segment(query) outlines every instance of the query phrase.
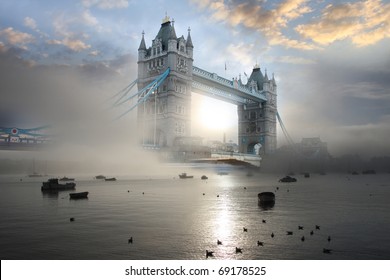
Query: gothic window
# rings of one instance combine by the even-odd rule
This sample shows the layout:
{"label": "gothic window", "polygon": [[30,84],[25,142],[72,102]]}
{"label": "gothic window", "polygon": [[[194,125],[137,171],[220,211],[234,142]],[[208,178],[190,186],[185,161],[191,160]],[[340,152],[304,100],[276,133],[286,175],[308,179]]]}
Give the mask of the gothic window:
{"label": "gothic window", "polygon": [[185,51],[184,46],[182,44],[180,47],[180,51],[183,52]]}
{"label": "gothic window", "polygon": [[153,55],[156,55],[156,48],[153,48]]}
{"label": "gothic window", "polygon": [[160,54],[161,50],[160,51],[160,47],[157,47],[157,54]]}
{"label": "gothic window", "polygon": [[250,112],[250,119],[252,120],[256,119],[256,114],[257,116],[256,112]]}

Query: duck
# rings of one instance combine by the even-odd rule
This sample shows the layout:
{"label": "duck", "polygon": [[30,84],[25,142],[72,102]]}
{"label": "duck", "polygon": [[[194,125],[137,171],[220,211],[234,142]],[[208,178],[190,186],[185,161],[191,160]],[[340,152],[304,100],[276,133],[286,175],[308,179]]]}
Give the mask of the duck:
{"label": "duck", "polygon": [[302,226],[298,226],[298,227],[299,230],[303,230],[305,228]]}
{"label": "duck", "polygon": [[315,225],[315,229],[318,230],[320,230],[320,226],[319,225]]}
{"label": "duck", "polygon": [[293,235],[293,231],[287,231],[287,235]]}
{"label": "duck", "polygon": [[236,254],[237,253],[242,253],[242,249],[237,247],[235,249]]}
{"label": "duck", "polygon": [[210,251],[206,250],[206,258],[211,257],[213,257],[214,252],[212,251]]}
{"label": "duck", "polygon": [[272,239],[273,237],[274,239],[274,235],[275,236],[273,232],[271,234]]}
{"label": "duck", "polygon": [[323,253],[328,254],[330,254],[332,251],[333,250],[329,249],[323,248]]}
{"label": "duck", "polygon": [[130,237],[128,240],[128,244],[132,244],[133,242],[133,237]]}
{"label": "duck", "polygon": [[314,233],[314,231],[312,229],[310,232],[310,235],[313,235]]}
{"label": "duck", "polygon": [[222,245],[222,242],[219,240],[217,240],[217,245]]}
{"label": "duck", "polygon": [[76,218],[72,217],[70,218],[70,222],[72,222],[76,220],[74,219]]}
{"label": "duck", "polygon": [[302,243],[303,242],[305,241],[305,237],[303,235],[301,238]]}
{"label": "duck", "polygon": [[249,230],[247,228],[243,227],[243,232],[247,232]]}
{"label": "duck", "polygon": [[263,218],[262,223],[266,223],[266,219],[265,221]]}
{"label": "duck", "polygon": [[264,246],[264,243],[260,241],[257,241],[257,246]]}
{"label": "duck", "polygon": [[329,243],[331,240],[331,236],[327,236],[329,237],[327,239]]}

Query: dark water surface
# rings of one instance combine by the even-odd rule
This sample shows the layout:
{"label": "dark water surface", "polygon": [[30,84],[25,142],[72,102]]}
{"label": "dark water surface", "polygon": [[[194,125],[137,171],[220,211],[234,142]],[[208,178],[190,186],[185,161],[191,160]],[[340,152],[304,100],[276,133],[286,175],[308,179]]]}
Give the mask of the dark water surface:
{"label": "dark water surface", "polygon": [[[69,190],[50,195],[40,191],[42,178],[29,178],[17,176],[0,176],[0,259],[205,259],[205,250],[212,250],[217,259],[390,259],[390,174],[362,175],[355,176],[343,174],[313,175],[309,178],[298,175],[298,182],[288,184],[278,183],[279,175],[257,174],[248,178],[245,171],[229,170],[229,175],[219,176],[215,170],[191,169],[187,166],[185,171],[196,177],[192,179],[178,179],[177,167],[172,168],[172,173],[165,176],[118,176],[118,182],[95,181],[91,176],[76,176],[76,191],[89,191],[89,198],[82,200],[69,200]],[[271,210],[264,210],[258,206],[257,195],[260,191],[276,191],[276,204]],[[208,181],[199,180],[202,173],[210,176]],[[323,248],[332,249],[332,254],[323,254]],[[235,247],[242,247],[242,254],[236,254]],[[264,242],[264,246],[257,247],[257,240]],[[128,244],[129,236],[133,237],[133,244]],[[285,231],[293,231],[293,235],[287,235]],[[320,225],[320,230],[315,230],[315,224]],[[298,225],[304,226],[304,230],[298,230]],[[224,244],[217,246],[217,239]],[[74,217],[76,221],[70,222],[70,217]],[[305,235],[305,242],[300,240]],[[331,241],[326,240],[330,234]],[[245,233],[243,227],[249,229]]]}

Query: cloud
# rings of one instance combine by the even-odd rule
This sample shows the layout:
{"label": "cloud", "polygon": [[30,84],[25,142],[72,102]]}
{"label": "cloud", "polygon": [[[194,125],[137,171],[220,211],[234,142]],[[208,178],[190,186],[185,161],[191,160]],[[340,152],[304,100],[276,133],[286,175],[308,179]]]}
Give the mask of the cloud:
{"label": "cloud", "polygon": [[127,8],[129,3],[128,2],[130,1],[126,0],[82,0],[82,4],[86,7],[91,7],[95,6],[101,9],[110,9],[123,8]]}
{"label": "cloud", "polygon": [[24,20],[24,25],[34,30],[37,29],[37,25],[35,20],[29,17],[25,17]]}
{"label": "cloud", "polygon": [[95,26],[99,23],[98,22],[97,18],[92,15],[89,10],[86,10],[82,13],[82,17],[85,23],[86,24],[90,26]]}
{"label": "cloud", "polygon": [[353,3],[347,3],[336,5],[330,4],[323,10],[320,18],[307,24],[298,25],[295,29],[303,38],[309,39],[321,45],[328,45],[334,42],[350,38],[354,45],[361,47],[374,44],[385,38],[390,38],[390,3],[384,4],[379,0],[370,0],[368,1],[361,1]]}
{"label": "cloud", "polygon": [[30,34],[22,32],[16,31],[11,27],[9,27],[2,30],[0,30],[0,37],[5,37],[9,44],[25,48],[27,44],[32,42],[36,39]]}
{"label": "cloud", "polygon": [[217,21],[223,21],[232,26],[242,26],[248,29],[258,31],[265,35],[271,45],[282,45],[288,48],[306,49],[307,50],[319,48],[313,44],[287,37],[282,31],[288,28],[291,21],[295,20],[312,11],[307,4],[308,0],[286,0],[281,2],[273,9],[266,9],[263,1],[230,1],[228,2],[221,0],[214,1],[210,0],[203,0],[199,2],[194,0],[194,3],[203,9],[208,8],[212,13],[212,18]]}
{"label": "cloud", "polygon": [[63,45],[74,51],[78,52],[91,48],[91,45],[89,45],[78,39],[76,39],[64,38],[63,40],[59,40],[51,39],[53,40],[48,40],[47,43],[53,45]]}
{"label": "cloud", "polygon": [[[374,44],[386,38],[390,38],[390,3],[383,4],[381,0],[370,0],[339,4],[330,4],[321,11],[315,9],[320,6],[313,4],[309,5],[309,0],[283,0],[272,8],[266,8],[265,1],[246,1],[234,0],[230,1],[216,0],[192,1],[202,9],[208,9],[211,13],[214,20],[224,22],[234,27],[239,26],[262,33],[268,39],[269,45],[281,45],[287,48],[291,48],[307,50],[321,49],[325,46],[341,40],[350,39],[356,46],[361,47]],[[309,21],[309,13],[320,12],[320,17],[314,17]],[[304,22],[296,26],[294,21],[302,17]]]}

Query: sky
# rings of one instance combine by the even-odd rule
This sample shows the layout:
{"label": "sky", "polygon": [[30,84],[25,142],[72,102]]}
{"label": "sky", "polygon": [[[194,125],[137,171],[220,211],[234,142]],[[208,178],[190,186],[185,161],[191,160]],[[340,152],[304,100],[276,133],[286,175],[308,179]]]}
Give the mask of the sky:
{"label": "sky", "polygon": [[[157,0],[71,0],[67,1],[31,0],[1,0],[0,5],[0,125],[23,127],[56,123],[59,131],[66,132],[70,142],[85,143],[92,140],[103,147],[110,141],[118,141],[134,134],[135,115],[129,115],[112,125],[108,119],[118,113],[107,107],[107,99],[137,78],[137,50],[144,31],[147,48],[156,36],[163,18],[167,15],[175,20],[176,35],[186,37],[189,27],[194,47],[194,65],[229,79],[241,75],[245,83],[245,74],[250,75],[254,65],[259,64],[263,73],[274,74],[278,88],[278,110],[291,137],[298,143],[304,137],[319,137],[328,144],[328,151],[334,156],[351,153],[373,156],[390,155],[390,21],[390,1],[381,0],[362,1],[288,0],[269,1],[265,0],[187,0],[179,1]],[[235,106],[193,94],[193,109],[192,134],[210,139],[222,140],[224,134],[237,143],[237,114]],[[278,128],[278,146],[286,143],[282,132]]]}

